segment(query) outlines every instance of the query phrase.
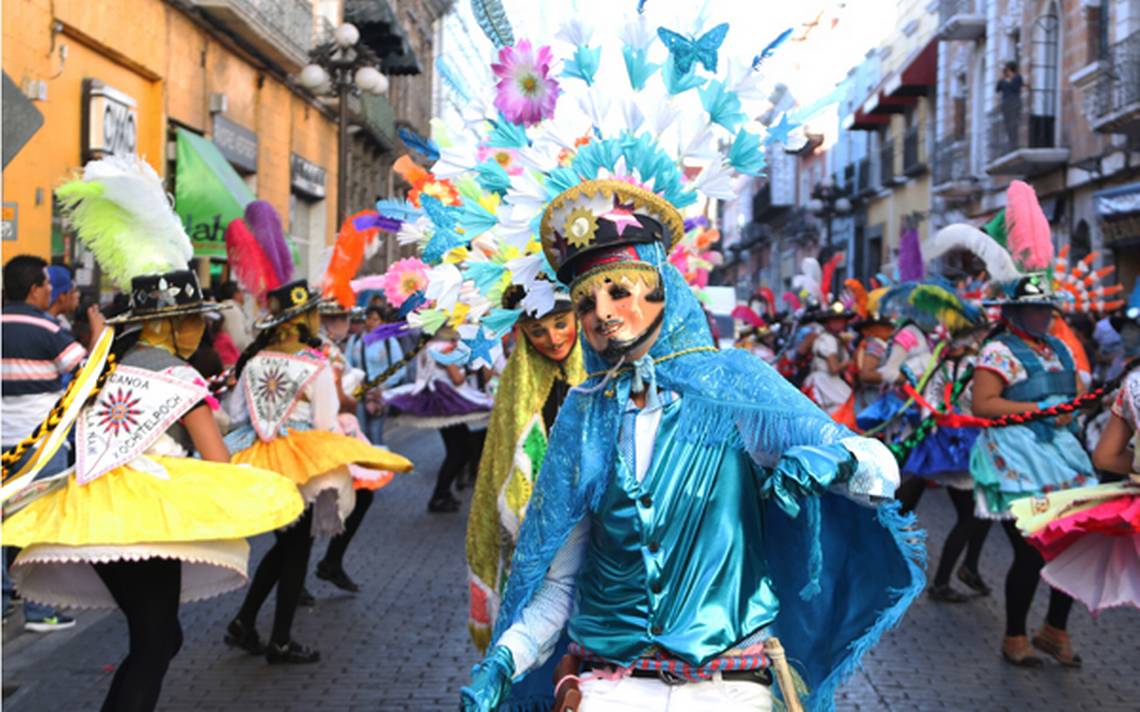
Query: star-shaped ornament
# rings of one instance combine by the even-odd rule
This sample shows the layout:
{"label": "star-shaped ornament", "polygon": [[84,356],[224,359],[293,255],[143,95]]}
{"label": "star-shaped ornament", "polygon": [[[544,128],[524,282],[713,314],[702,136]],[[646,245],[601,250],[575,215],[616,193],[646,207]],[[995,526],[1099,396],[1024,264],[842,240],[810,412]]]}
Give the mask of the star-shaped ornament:
{"label": "star-shaped ornament", "polygon": [[608,220],[615,225],[616,230],[619,237],[623,236],[625,229],[632,225],[639,227],[643,227],[642,223],[630,209],[620,206],[615,206],[612,210],[600,216],[600,217]]}
{"label": "star-shaped ornament", "polygon": [[478,366],[480,362],[489,367],[493,367],[494,363],[494,357],[492,352],[497,343],[495,339],[488,337],[484,329],[480,327],[473,338],[469,339],[463,339],[463,343],[469,347],[471,354],[471,361],[473,365]]}

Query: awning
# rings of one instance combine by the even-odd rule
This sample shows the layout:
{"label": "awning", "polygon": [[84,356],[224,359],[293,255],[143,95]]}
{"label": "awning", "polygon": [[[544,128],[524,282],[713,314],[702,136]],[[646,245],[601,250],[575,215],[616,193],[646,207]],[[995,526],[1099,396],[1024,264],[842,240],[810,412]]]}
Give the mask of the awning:
{"label": "awning", "polygon": [[889,96],[883,88],[887,85],[885,83],[876,89],[861,107],[862,112],[869,116],[885,116],[904,113],[905,109],[917,100],[909,98]]}
{"label": "awning", "polygon": [[911,55],[904,63],[902,68],[885,82],[883,86],[884,94],[892,98],[915,97],[927,94],[931,87],[935,87],[937,80],[937,40],[931,40],[928,44]]}
{"label": "awning", "polygon": [[1119,219],[1140,213],[1140,182],[1096,192],[1093,197],[1097,213],[1102,219],[1109,220]]}
{"label": "awning", "polygon": [[201,257],[224,257],[225,253],[224,230],[232,220],[242,216],[246,205],[254,200],[255,196],[239,175],[210,140],[180,127],[176,132],[177,137],[175,191],[175,208],[193,244],[195,255]]}
{"label": "awning", "polygon": [[843,123],[844,130],[873,131],[888,125],[890,120],[889,116],[881,114],[866,114],[860,107],[851,114],[847,116]]}
{"label": "awning", "polygon": [[399,21],[388,0],[346,0],[344,7],[344,20],[357,26],[360,31],[362,42],[375,52],[381,61],[381,70],[387,75],[416,75],[422,72],[418,59],[412,50]]}

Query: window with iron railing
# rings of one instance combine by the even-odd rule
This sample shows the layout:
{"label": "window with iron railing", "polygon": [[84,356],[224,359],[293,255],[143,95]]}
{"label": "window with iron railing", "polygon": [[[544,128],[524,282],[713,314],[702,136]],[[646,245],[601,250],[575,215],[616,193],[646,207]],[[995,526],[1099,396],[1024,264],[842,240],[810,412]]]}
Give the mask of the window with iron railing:
{"label": "window with iron railing", "polygon": [[921,127],[917,124],[907,129],[904,136],[903,157],[903,169],[905,174],[910,175],[922,172],[925,168],[925,154]]}
{"label": "window with iron railing", "polygon": [[1093,90],[1092,103],[1094,116],[1101,117],[1118,112],[1133,104],[1140,102],[1140,31],[1137,31],[1111,46],[1104,61],[1105,66]]}
{"label": "window with iron railing", "polygon": [[858,161],[855,184],[856,188],[856,193],[862,193],[867,192],[873,189],[874,185],[871,179],[871,162],[869,158],[863,158]]}
{"label": "window with iron railing", "polygon": [[895,147],[893,138],[884,141],[880,151],[879,161],[880,165],[880,184],[884,187],[889,187],[894,183],[895,173]]}

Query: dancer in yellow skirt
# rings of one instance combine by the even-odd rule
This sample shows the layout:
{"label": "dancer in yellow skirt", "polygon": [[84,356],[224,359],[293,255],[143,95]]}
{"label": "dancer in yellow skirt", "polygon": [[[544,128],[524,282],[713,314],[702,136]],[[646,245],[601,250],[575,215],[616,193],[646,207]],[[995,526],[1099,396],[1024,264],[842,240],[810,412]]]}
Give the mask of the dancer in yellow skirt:
{"label": "dancer in yellow skirt", "polygon": [[[274,470],[295,483],[309,507],[296,525],[275,533],[278,540],[260,563],[240,612],[227,629],[225,642],[258,655],[264,652],[271,663],[310,663],[319,660],[319,652],[291,639],[291,626],[303,585],[314,535],[338,534],[355,503],[350,465],[397,472],[409,471],[413,464],[403,457],[337,432],[338,394],[332,370],[319,347],[319,295],[309,289],[304,279],[287,283],[268,293],[269,316],[254,325],[261,333],[235,367],[240,379],[227,407],[235,428],[226,438],[235,462]],[[255,628],[256,616],[274,585],[278,588],[273,628],[268,647],[262,644]]]}
{"label": "dancer in yellow skirt", "polygon": [[[130,291],[131,310],[108,323],[85,367],[36,433],[4,456],[5,500],[4,543],[24,548],[12,569],[14,581],[24,597],[62,607],[119,607],[128,620],[130,651],[115,673],[102,710],[154,710],[168,666],[182,644],[178,604],[224,593],[244,585],[249,548],[243,538],[283,526],[300,516],[303,504],[295,489],[274,472],[228,465],[229,455],[208,404],[211,399],[204,380],[183,360],[196,350],[204,330],[203,313],[221,308],[204,300],[194,273],[186,269],[193,249],[152,168],[135,158],[113,157],[87,164],[82,178],[63,185],[57,191],[83,243],[93,252],[105,274]],[[77,461],[63,475],[33,482],[39,462],[46,462],[74,426]]]}

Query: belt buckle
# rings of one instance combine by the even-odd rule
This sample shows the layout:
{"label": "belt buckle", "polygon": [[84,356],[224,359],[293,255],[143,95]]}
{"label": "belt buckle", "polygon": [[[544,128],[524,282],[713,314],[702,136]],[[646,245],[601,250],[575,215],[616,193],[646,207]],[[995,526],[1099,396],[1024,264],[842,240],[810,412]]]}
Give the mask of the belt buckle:
{"label": "belt buckle", "polygon": [[668,686],[679,686],[685,684],[687,681],[681,676],[669,670],[662,669],[658,671],[658,678]]}

